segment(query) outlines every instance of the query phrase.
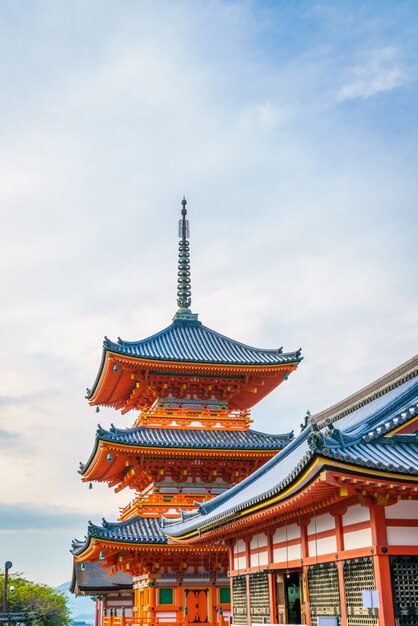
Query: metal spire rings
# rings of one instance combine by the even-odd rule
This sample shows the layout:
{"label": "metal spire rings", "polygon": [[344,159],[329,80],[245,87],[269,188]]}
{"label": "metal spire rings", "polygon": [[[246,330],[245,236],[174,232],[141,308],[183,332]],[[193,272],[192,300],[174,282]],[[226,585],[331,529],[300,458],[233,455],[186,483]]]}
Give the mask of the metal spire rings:
{"label": "metal spire rings", "polygon": [[179,222],[179,236],[180,240],[179,244],[178,265],[178,278],[177,301],[179,308],[179,312],[190,312],[191,300],[190,256],[188,238],[189,236],[189,223],[186,218],[187,212],[186,208],[187,202],[184,196],[181,204],[183,207],[181,212],[182,218]]}

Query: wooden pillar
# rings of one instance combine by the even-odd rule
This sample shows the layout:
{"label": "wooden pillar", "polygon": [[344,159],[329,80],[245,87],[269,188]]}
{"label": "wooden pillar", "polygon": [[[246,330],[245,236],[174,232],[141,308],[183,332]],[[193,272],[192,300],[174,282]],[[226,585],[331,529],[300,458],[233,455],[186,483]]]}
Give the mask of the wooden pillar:
{"label": "wooden pillar", "polygon": [[387,554],[383,554],[380,552],[382,548],[387,549],[387,537],[385,513],[384,506],[375,504],[369,507],[370,511],[372,539],[373,544],[376,548],[377,553],[374,557],[374,568],[376,587],[378,589],[380,608],[378,609],[379,621],[379,626],[395,626],[393,599],[389,558]]}
{"label": "wooden pillar", "polygon": [[176,579],[177,585],[174,590],[174,602],[176,609],[176,623],[179,624],[183,621],[184,601],[184,590],[182,586],[182,579]]}
{"label": "wooden pillar", "polygon": [[156,583],[154,578],[148,580],[148,614],[147,618],[148,624],[155,624],[155,617],[157,600],[156,591]]}
{"label": "wooden pillar", "polygon": [[[337,561],[337,566],[339,585],[341,616],[341,626],[347,626],[347,610],[345,590],[344,576],[343,561],[339,559]],[[344,550],[344,537],[342,517],[342,513],[333,514],[335,520],[336,538],[337,554],[340,555]]]}
{"label": "wooden pillar", "polygon": [[251,609],[250,588],[250,584],[249,575],[246,575],[246,584],[247,614],[247,622],[248,626],[251,626]]}
{"label": "wooden pillar", "polygon": [[[276,624],[278,620],[277,612],[276,591],[276,578],[275,573],[269,571],[268,576],[269,596],[269,600],[270,624]],[[273,553],[273,538],[274,530],[270,529],[266,534],[267,538],[268,560],[268,566],[269,570],[274,560]]]}
{"label": "wooden pillar", "polygon": [[229,565],[229,570],[231,571],[235,570],[234,555],[234,547],[236,543],[236,541],[234,540],[230,540],[227,545],[228,545]]}
{"label": "wooden pillar", "polygon": [[274,572],[269,572],[268,575],[269,600],[270,624],[277,624],[277,620],[276,595],[276,578]]}
{"label": "wooden pillar", "polygon": [[[229,556],[230,568],[230,572],[235,570],[234,551],[234,547],[236,543],[235,539],[229,540]],[[233,591],[233,579],[231,574],[229,579],[230,593],[230,602],[232,620],[234,614]]]}
{"label": "wooden pillar", "polygon": [[142,588],[141,599],[142,601],[139,607],[139,610],[142,618],[140,622],[145,623],[146,622],[148,618],[149,598],[149,589],[148,587],[144,587]]}
{"label": "wooden pillar", "polygon": [[134,590],[133,609],[134,621],[139,624],[143,622],[141,620],[142,616],[141,609],[142,604],[141,600],[140,589],[136,587],[134,582]]}
{"label": "wooden pillar", "polygon": [[[251,608],[250,587],[250,583],[249,576],[247,573],[246,578],[246,584],[247,606],[247,622],[249,626],[251,626]],[[248,571],[251,566],[251,538],[247,538],[245,541],[246,545],[246,568]]]}
{"label": "wooden pillar", "polygon": [[305,517],[300,519],[299,523],[301,530],[301,542],[302,564],[302,572],[303,590],[302,594],[303,606],[301,601],[301,610],[303,609],[307,626],[311,626],[310,607],[309,596],[308,573],[307,567],[304,565],[305,559],[309,557],[308,534],[307,528],[310,522],[310,517]]}
{"label": "wooden pillar", "polygon": [[95,610],[95,626],[101,626],[102,622],[101,616],[103,612],[102,608],[103,604],[103,600],[96,597]]}
{"label": "wooden pillar", "polygon": [[379,596],[380,608],[378,609],[379,621],[379,626],[395,626],[395,622],[393,602],[389,557],[386,555],[376,555],[374,558],[374,566],[376,585],[379,592]]}
{"label": "wooden pillar", "polygon": [[377,504],[369,506],[371,523],[372,543],[373,545],[381,547],[387,545],[387,535],[386,526],[385,509],[383,505],[378,505]]}

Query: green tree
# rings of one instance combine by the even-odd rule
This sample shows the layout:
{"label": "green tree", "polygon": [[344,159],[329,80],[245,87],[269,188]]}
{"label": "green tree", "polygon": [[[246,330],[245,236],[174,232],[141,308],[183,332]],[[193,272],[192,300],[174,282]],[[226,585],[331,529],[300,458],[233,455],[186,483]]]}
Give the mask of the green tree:
{"label": "green tree", "polygon": [[[71,623],[71,613],[67,603],[67,599],[64,594],[44,584],[35,583],[27,580],[20,574],[9,574],[8,595],[7,608],[8,612],[32,612],[38,616],[33,623],[34,626],[69,626]],[[4,574],[0,572],[0,588],[2,591],[4,584]],[[13,592],[10,588],[14,588]]]}

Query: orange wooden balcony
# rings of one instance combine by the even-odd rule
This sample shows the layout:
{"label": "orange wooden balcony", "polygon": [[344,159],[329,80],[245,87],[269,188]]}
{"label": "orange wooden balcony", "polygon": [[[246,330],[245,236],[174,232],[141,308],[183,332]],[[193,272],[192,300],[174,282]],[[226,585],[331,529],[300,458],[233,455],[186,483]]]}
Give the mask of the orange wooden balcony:
{"label": "orange wooden balcony", "polygon": [[[196,509],[196,501],[203,502],[211,499],[214,495],[210,494],[174,494],[152,493],[144,496],[140,496],[124,507],[120,509],[119,519],[124,521],[138,515],[149,517],[158,517],[162,514],[167,514],[170,509],[177,509],[180,507],[185,510]],[[179,517],[179,513],[167,515],[173,517]]]}

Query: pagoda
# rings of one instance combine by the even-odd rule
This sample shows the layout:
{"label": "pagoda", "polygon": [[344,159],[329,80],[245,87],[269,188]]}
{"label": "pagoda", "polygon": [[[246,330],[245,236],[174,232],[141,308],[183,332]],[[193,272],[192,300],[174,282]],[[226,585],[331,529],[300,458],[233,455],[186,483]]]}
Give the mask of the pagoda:
{"label": "pagoda", "polygon": [[270,435],[250,429],[250,408],[290,376],[301,360],[301,350],[286,353],[281,349],[257,349],[228,338],[204,326],[191,310],[191,290],[189,236],[186,202],[183,198],[179,232],[177,311],[170,326],[148,338],[136,342],[104,340],[102,358],[97,377],[87,396],[90,405],[112,407],[123,414],[134,410],[133,427],[128,429],[98,427],[94,448],[88,461],[80,466],[81,479],[91,485],[95,481],[106,483],[117,492],[128,487],[135,496],[121,511],[117,522],[89,523],[85,541],[72,544],[75,564],[99,562],[110,577],[118,572],[126,572],[134,578],[134,602],[132,616],[126,610],[101,616],[102,625],[129,623],[141,625],[193,623],[213,624],[230,616],[230,590],[228,578],[228,551],[224,545],[211,542],[191,546],[169,542],[164,529],[165,520],[187,520],[212,498],[224,492],[257,470],[289,443],[294,434]]}

